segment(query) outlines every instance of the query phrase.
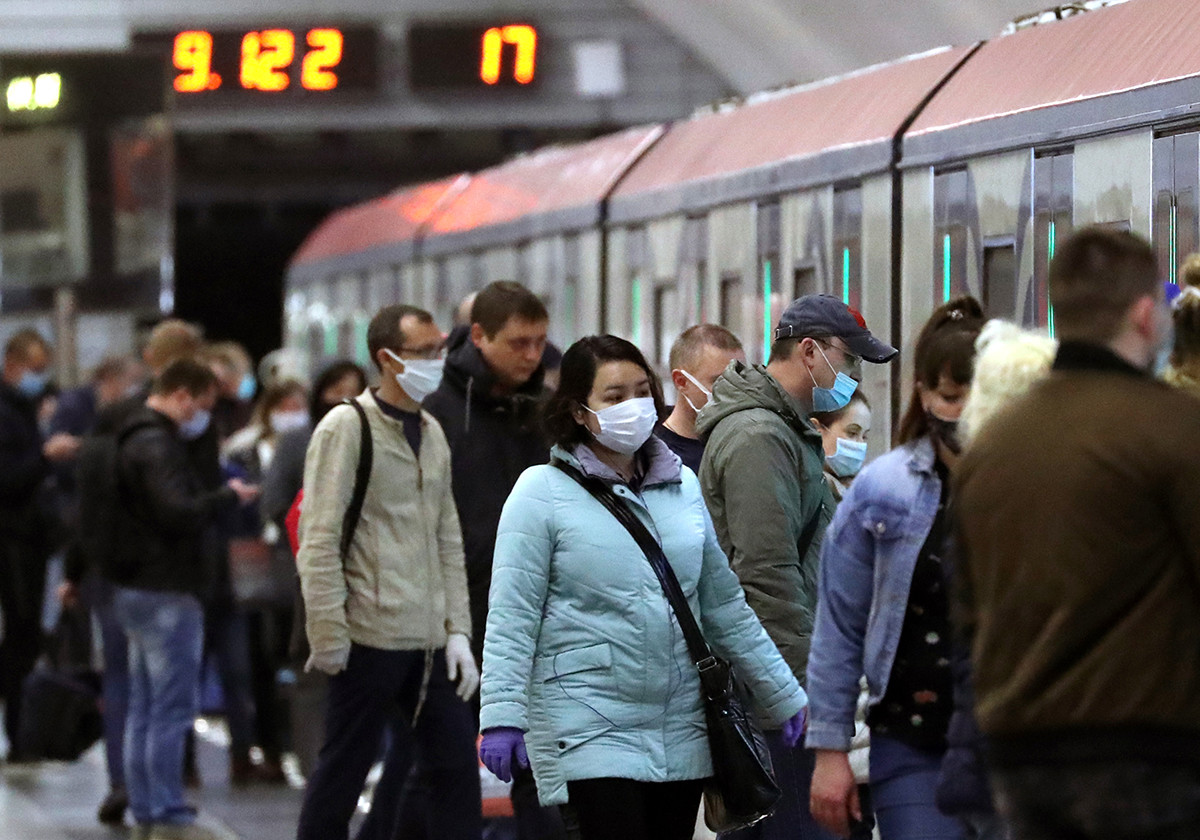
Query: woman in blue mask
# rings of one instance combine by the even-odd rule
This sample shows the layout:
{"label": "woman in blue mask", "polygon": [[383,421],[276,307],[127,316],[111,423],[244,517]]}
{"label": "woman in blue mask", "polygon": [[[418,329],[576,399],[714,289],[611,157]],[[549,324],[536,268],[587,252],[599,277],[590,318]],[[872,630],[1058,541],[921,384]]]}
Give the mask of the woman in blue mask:
{"label": "woman in blue mask", "polygon": [[599,481],[658,539],[707,641],[717,655],[728,658],[755,697],[759,710],[797,744],[803,729],[806,696],[749,606],[718,542],[696,478],[651,430],[664,411],[659,381],[636,346],[612,335],[582,338],[564,353],[559,387],[545,407],[545,427],[553,445],[552,463],[525,470],[503,508],[495,549],[484,650],[480,721],[482,761],[501,779],[508,780],[514,762],[532,768],[543,805],[568,805],[582,840],[615,836],[683,840],[691,838],[704,780],[713,773],[698,675],[675,617],[652,566],[627,528],[571,474]]}
{"label": "woman in blue mask", "polygon": [[970,387],[976,340],[984,323],[982,308],[973,298],[963,297],[937,308],[918,336],[913,355],[914,375],[910,405],[899,426],[898,447],[863,469],[838,507],[822,543],[818,604],[807,674],[812,704],[807,746],[818,751],[810,798],[813,816],[834,833],[847,837],[862,811],[848,758],[861,679],[865,675],[869,690],[867,719],[871,740],[869,776],[872,802],[883,840],[966,840],[965,824],[938,811],[935,796],[953,703],[949,606],[942,566],[948,529],[949,478],[961,448],[956,426]]}
{"label": "woman in blue mask", "polygon": [[869,401],[861,389],[857,389],[850,395],[850,402],[843,408],[833,411],[811,414],[810,419],[821,434],[825,456],[825,470],[826,478],[836,500],[840,501],[852,481],[864,464],[867,451],[867,440],[871,429],[872,411]]}

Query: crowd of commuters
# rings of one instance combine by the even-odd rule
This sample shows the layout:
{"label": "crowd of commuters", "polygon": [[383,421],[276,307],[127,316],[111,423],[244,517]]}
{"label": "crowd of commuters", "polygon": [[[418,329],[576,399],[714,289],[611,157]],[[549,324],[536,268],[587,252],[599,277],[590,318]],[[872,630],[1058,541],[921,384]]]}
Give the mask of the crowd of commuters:
{"label": "crowd of commuters", "polygon": [[[772,814],[722,837],[804,840],[1102,840],[1200,837],[1200,672],[1187,658],[1200,647],[1200,459],[1200,257],[1185,261],[1178,284],[1162,284],[1150,246],[1131,234],[1089,227],[1061,244],[1049,270],[1057,339],[992,320],[971,296],[937,306],[905,356],[910,394],[891,449],[868,462],[873,396],[862,391],[862,364],[891,364],[899,354],[838,298],[808,294],[782,311],[765,364],[748,364],[739,338],[717,324],[692,325],[677,338],[668,360],[675,405],[666,406],[661,380],[636,345],[611,335],[585,337],[558,354],[544,303],[517,282],[494,283],[465,301],[449,334],[423,309],[391,304],[373,315],[366,340],[373,371],[333,361],[309,384],[282,371],[258,383],[247,353],[234,343],[206,344],[195,326],[168,320],[153,330],[140,359],[108,359],[86,386],[45,401],[53,348],[34,331],[7,340],[0,394],[0,605],[5,619],[0,671],[11,762],[20,762],[20,685],[39,655],[46,558],[66,554],[63,604],[93,609],[104,650],[105,743],[111,789],[99,817],[151,839],[206,837],[185,797],[191,731],[205,662],[221,681],[234,784],[282,782],[282,754],[294,749],[307,782],[297,835],[302,840],[480,839],[483,829],[479,764],[509,782],[519,840],[692,838],[712,762],[700,676],[654,557],[664,556],[712,653],[731,663],[753,704],[780,793]],[[371,766],[383,764],[368,817],[354,817]],[[289,720],[276,677],[286,667],[297,670]]]}

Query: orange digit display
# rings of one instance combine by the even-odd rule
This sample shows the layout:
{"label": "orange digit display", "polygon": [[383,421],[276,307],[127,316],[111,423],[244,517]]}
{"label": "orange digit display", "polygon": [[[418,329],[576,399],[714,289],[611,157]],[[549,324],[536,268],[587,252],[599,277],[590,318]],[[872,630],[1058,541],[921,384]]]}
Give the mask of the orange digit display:
{"label": "orange digit display", "polygon": [[537,33],[534,27],[524,24],[514,24],[488,29],[483,35],[481,49],[480,79],[488,85],[496,85],[500,82],[503,51],[504,44],[512,45],[517,49],[513,73],[514,80],[521,84],[529,84],[534,80],[536,65]]}
{"label": "orange digit display", "polygon": [[286,69],[291,65],[295,55],[295,35],[289,30],[274,29],[247,33],[242,40],[240,79],[242,86],[247,89],[273,92],[285,90],[290,82]]}
{"label": "orange digit display", "polygon": [[340,64],[342,58],[344,41],[342,31],[335,29],[315,29],[309,31],[306,39],[310,50],[303,59],[301,73],[301,84],[304,89],[316,91],[334,90],[338,85],[338,75],[331,70]]}
{"label": "orange digit display", "polygon": [[213,37],[208,31],[187,31],[179,33],[175,38],[173,49],[173,63],[175,68],[184,72],[174,79],[174,90],[183,93],[195,92],[218,89],[222,81],[220,76],[211,72],[213,49]]}

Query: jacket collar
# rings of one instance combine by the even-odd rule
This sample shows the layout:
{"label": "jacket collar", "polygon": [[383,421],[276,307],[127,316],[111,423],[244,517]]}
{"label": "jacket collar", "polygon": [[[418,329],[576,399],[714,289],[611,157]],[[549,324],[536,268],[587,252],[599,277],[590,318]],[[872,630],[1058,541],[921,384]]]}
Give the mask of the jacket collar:
{"label": "jacket collar", "polygon": [[1144,378],[1148,376],[1146,372],[1137,368],[1107,347],[1097,344],[1079,341],[1063,341],[1059,347],[1051,369],[1066,372],[1088,371],[1125,374]]}
{"label": "jacket collar", "polygon": [[908,467],[914,472],[926,475],[933,475],[936,456],[936,450],[931,437],[927,434],[906,444],[909,450]]}
{"label": "jacket collar", "polygon": [[[639,462],[641,478],[632,482],[643,488],[647,488],[682,482],[681,460],[656,436],[652,435],[636,455]],[[582,443],[566,449],[556,444],[552,449],[550,458],[562,460],[579,469],[586,475],[600,479],[610,484],[627,484],[625,480],[599,459],[588,445]]]}

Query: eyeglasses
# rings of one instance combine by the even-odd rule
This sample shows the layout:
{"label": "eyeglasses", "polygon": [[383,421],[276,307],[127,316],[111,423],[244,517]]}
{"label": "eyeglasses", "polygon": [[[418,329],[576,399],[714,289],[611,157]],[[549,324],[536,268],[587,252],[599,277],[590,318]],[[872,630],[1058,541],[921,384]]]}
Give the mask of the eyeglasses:
{"label": "eyeglasses", "polygon": [[828,348],[835,349],[841,352],[846,359],[852,366],[856,367],[861,365],[863,361],[862,357],[851,352],[843,345],[839,344],[835,344],[831,341],[825,340],[818,340],[819,343]]}

